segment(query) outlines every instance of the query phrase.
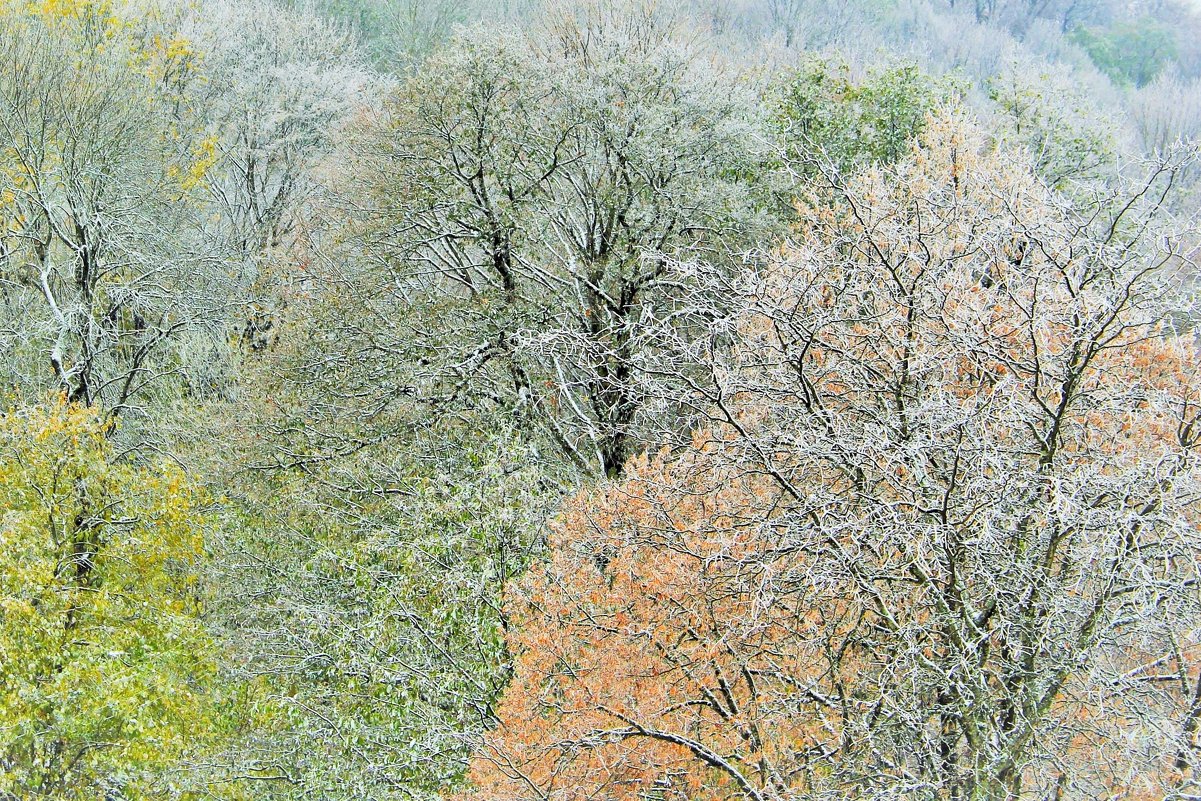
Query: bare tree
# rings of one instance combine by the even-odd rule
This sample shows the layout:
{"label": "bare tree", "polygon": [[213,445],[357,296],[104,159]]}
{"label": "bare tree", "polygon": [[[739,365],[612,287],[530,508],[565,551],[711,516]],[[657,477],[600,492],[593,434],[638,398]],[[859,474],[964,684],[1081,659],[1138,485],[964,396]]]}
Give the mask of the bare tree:
{"label": "bare tree", "polygon": [[[870,650],[887,660],[878,708],[856,723],[855,741],[870,749],[853,758],[915,790],[928,781],[952,798],[1054,792],[1057,785],[1085,795],[1152,776],[1168,792],[1176,775],[1169,759],[1188,725],[1193,665],[1182,654],[1195,622],[1198,384],[1191,335],[1170,336],[1189,300],[1175,296],[1190,241],[1170,228],[1164,199],[1192,154],[1155,162],[1146,181],[1075,212],[998,156],[982,155],[976,132],[946,121],[895,175],[871,174],[834,190],[838,212],[813,216],[784,275],[766,275],[755,290],[761,323],[715,403],[749,392],[770,399],[761,435],[747,438],[742,456],[773,476],[796,502],[799,540],[834,547],[829,566],[848,581],[847,608],[876,608],[880,618],[867,627],[889,643]],[[1172,660],[1178,683],[1164,686],[1151,677],[1159,660]],[[856,634],[830,642],[835,652],[853,650]],[[1139,719],[1137,736],[1123,724],[1128,714]],[[739,428],[745,421],[723,414],[725,424]]]}
{"label": "bare tree", "polygon": [[0,272],[9,319],[3,333],[12,354],[39,355],[40,366],[18,358],[8,363],[9,379],[21,387],[56,387],[74,402],[102,405],[116,415],[138,402],[159,378],[179,371],[170,357],[171,347],[185,332],[208,332],[221,339],[221,265],[204,246],[193,193],[208,165],[206,153],[171,138],[172,121],[163,98],[154,93],[150,76],[133,68],[121,47],[89,43],[71,26],[11,15],[0,19],[0,135],[4,144],[0,160]]}
{"label": "bare tree", "polygon": [[312,169],[331,152],[338,131],[360,104],[372,81],[351,38],[314,15],[269,3],[250,5],[214,0],[184,19],[182,34],[202,55],[200,73],[189,88],[193,114],[214,136],[218,159],[209,188],[229,230],[225,232],[238,255],[250,260],[267,250],[290,244],[315,185]]}

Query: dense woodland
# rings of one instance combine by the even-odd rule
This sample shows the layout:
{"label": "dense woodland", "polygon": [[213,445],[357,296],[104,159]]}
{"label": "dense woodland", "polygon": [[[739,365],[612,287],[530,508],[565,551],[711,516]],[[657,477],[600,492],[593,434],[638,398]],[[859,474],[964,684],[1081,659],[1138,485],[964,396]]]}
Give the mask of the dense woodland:
{"label": "dense woodland", "polygon": [[1201,7],[1167,0],[0,0],[0,801],[103,799],[559,801],[1201,799],[1201,368],[1195,324],[1201,189]]}

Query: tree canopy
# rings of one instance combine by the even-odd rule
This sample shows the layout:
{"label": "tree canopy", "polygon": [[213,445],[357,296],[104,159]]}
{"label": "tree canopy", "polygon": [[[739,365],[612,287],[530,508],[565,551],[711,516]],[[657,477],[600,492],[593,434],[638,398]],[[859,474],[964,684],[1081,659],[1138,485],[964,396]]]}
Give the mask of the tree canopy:
{"label": "tree canopy", "polygon": [[1178,801],[1201,797],[1197,311],[1201,10],[1173,0],[0,0],[0,800],[200,801],[707,800]]}
{"label": "tree canopy", "polygon": [[171,795],[157,773],[214,738],[221,723],[214,695],[215,649],[202,624],[195,565],[202,555],[201,494],[176,467],[139,467],[122,462],[113,451],[106,424],[96,412],[58,401],[35,407],[10,407],[0,417],[0,544],[0,795],[6,798],[157,798]]}
{"label": "tree canopy", "polygon": [[[955,115],[934,120],[907,157],[889,169],[867,169],[836,188],[830,205],[808,209],[797,236],[763,273],[749,276],[741,342],[715,363],[712,429],[698,431],[686,452],[640,459],[624,482],[580,494],[556,524],[549,561],[515,585],[508,599],[516,674],[471,773],[473,798],[715,798],[872,797],[1003,798],[1114,793],[1156,798],[1192,787],[1197,725],[1197,455],[1201,399],[1194,337],[1173,334],[1175,308],[1163,296],[1181,256],[1167,244],[1144,253],[1132,249],[1154,210],[1133,201],[1104,221],[1077,218],[1051,196],[1019,158],[986,150],[979,132]],[[1158,164],[1136,198],[1177,167]]]}

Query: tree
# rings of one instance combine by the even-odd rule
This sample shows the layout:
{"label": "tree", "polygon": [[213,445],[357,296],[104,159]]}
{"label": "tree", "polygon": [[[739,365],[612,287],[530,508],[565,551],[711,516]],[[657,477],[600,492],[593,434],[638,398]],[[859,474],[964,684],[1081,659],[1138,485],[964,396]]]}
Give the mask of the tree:
{"label": "tree", "polygon": [[646,427],[663,423],[652,414],[646,385],[665,356],[655,348],[659,329],[673,326],[673,297],[687,276],[672,265],[704,255],[712,264],[734,264],[766,223],[758,180],[757,114],[737,79],[709,70],[700,55],[676,43],[649,11],[563,20],[542,38],[477,33],[459,38],[399,91],[383,114],[367,121],[355,143],[350,185],[364,189],[345,198],[363,255],[349,264],[326,265],[320,324],[305,323],[331,382],[321,389],[371,412],[379,430],[399,414],[426,420],[478,407],[509,409],[537,439],[587,473],[616,474]]}
{"label": "tree", "polygon": [[199,124],[211,131],[216,159],[207,184],[228,228],[224,233],[237,258],[252,262],[266,251],[291,244],[317,184],[312,174],[320,161],[329,156],[341,127],[348,121],[372,81],[351,38],[314,15],[268,3],[251,6],[218,0],[204,4],[202,14],[190,14],[179,27],[201,56],[200,77],[187,88]]}
{"label": "tree", "polygon": [[373,64],[384,73],[405,74],[419,67],[432,50],[448,38],[456,25],[479,22],[484,15],[506,17],[507,3],[479,2],[475,1],[455,3],[442,0],[421,3],[416,0],[319,0],[312,2],[285,1],[284,5],[294,12],[319,12],[339,28],[351,32]]}
{"label": "tree", "polygon": [[[1050,20],[1056,23],[1060,31],[1066,33],[1083,24],[1094,22],[1108,22],[1115,13],[1123,13],[1126,9],[1123,4],[1115,3],[1110,0],[974,0],[970,3],[964,3],[963,7],[973,7],[977,22],[989,21],[1002,24],[1018,34],[1026,33],[1038,20]],[[949,5],[954,10],[959,0],[950,0]]]}
{"label": "tree", "polygon": [[737,344],[713,357],[712,425],[685,452],[640,460],[624,482],[581,493],[555,526],[550,559],[513,587],[507,604],[516,673],[472,768],[473,798],[898,798],[1186,797],[1197,792],[1201,599],[1198,595],[1201,386],[1195,342],[1172,289],[1186,263],[1162,217],[1162,194],[1179,162],[1159,163],[1107,219],[1080,213],[1042,186],[1018,153],[985,151],[980,133],[955,115],[934,120],[910,155],[892,168],[868,168],[804,207],[796,237],[765,270],[746,276]]}
{"label": "tree", "polygon": [[1119,129],[1110,119],[1106,119],[1093,98],[1078,90],[1076,78],[1066,71],[1049,68],[1038,72],[1015,59],[1010,59],[1001,74],[991,81],[990,95],[998,112],[994,128],[997,135],[1009,141],[1012,146],[1028,148],[1036,171],[1051,187],[1069,191],[1072,184],[1102,179],[1116,172],[1120,147]]}
{"label": "tree", "polygon": [[359,47],[347,31],[319,18],[311,10],[291,9],[276,3],[247,4],[214,0],[179,11],[179,19],[165,19],[166,36],[187,44],[199,63],[180,92],[184,124],[205,132],[213,154],[205,182],[211,215],[205,231],[213,249],[227,260],[231,299],[239,306],[229,324],[236,335],[231,341],[256,351],[273,343],[289,293],[288,275],[304,250],[297,243],[319,235],[314,220],[319,169],[330,159],[341,131],[373,88],[384,88],[367,70]]}
{"label": "tree", "polygon": [[408,74],[416,71],[453,33],[456,27],[469,24],[478,25],[485,18],[505,24],[512,24],[519,15],[513,5],[521,7],[527,4],[523,0],[517,3],[480,1],[468,2],[446,0],[393,0],[388,4],[385,18],[379,26],[380,48],[384,54],[384,59],[395,73]]}
{"label": "tree", "polygon": [[1179,141],[1197,140],[1201,135],[1201,104],[1197,90],[1197,82],[1188,82],[1175,75],[1166,75],[1131,94],[1131,121],[1139,146],[1145,153],[1167,153]]}
{"label": "tree", "polygon": [[618,469],[632,431],[599,432],[631,424],[627,406],[610,411],[601,400],[652,380],[650,332],[672,327],[670,292],[687,272],[664,273],[670,255],[705,252],[728,267],[759,225],[754,197],[757,175],[741,172],[757,158],[755,111],[733,79],[715,78],[646,18],[588,33],[564,21],[554,40],[469,34],[433,60],[380,109],[364,107],[348,146],[353,172],[328,171],[330,196],[342,204],[325,222],[348,229],[341,248],[323,248],[320,230],[300,241],[295,276],[312,275],[291,319],[244,392],[273,436],[246,445],[245,458],[263,471],[231,480],[232,505],[213,578],[223,603],[213,611],[227,632],[243,676],[268,676],[293,724],[247,742],[247,769],[280,797],[427,797],[459,781],[473,738],[494,722],[493,703],[509,674],[499,593],[542,548],[542,520],[581,472]]}
{"label": "tree", "polygon": [[792,47],[796,36],[796,29],[806,4],[803,0],[768,0],[767,5],[768,14],[772,28],[783,33],[785,47]]}
{"label": "tree", "polygon": [[426,799],[459,782],[475,737],[495,722],[493,706],[510,673],[504,646],[501,592],[543,548],[542,523],[561,499],[568,481],[545,467],[534,452],[496,418],[468,428],[459,422],[442,424],[415,441],[362,450],[353,457],[290,471],[246,472],[243,465],[262,455],[255,451],[230,460],[229,475],[220,482],[228,496],[212,547],[217,556],[207,571],[214,598],[207,612],[230,650],[229,665],[241,682],[262,688],[256,699],[283,712],[246,731],[224,756],[237,774],[255,776],[258,798]]}
{"label": "tree", "polygon": [[200,495],[176,467],[138,467],[121,461],[110,444],[109,427],[97,412],[59,402],[7,409],[0,419],[0,664],[0,799],[149,798],[167,794],[155,777],[181,757],[209,745],[219,733],[220,721],[213,697],[214,650],[200,622],[195,566],[202,553]]}
{"label": "tree", "polygon": [[808,164],[803,177],[813,178],[816,161],[823,161],[842,172],[870,163],[891,164],[906,155],[911,142],[923,130],[930,112],[955,97],[956,87],[953,81],[926,76],[915,64],[902,64],[874,70],[855,81],[848,65],[813,57],[788,75],[776,89],[774,122],[785,157],[791,165]]}
{"label": "tree", "polygon": [[1177,55],[1177,44],[1172,30],[1155,17],[1146,16],[1137,19],[1122,21],[1103,29],[1080,27],[1073,32],[1074,40],[1086,50],[1098,68],[1119,84],[1140,87],[1151,83]]}
{"label": "tree", "polygon": [[138,406],[164,377],[182,372],[172,349],[186,334],[220,342],[224,334],[221,314],[224,273],[200,236],[195,193],[213,159],[211,142],[186,135],[154,82],[178,53],[169,47],[142,47],[132,20],[118,15],[111,3],[49,3],[43,11],[0,8],[0,279],[5,309],[4,342],[14,357],[6,366],[6,380],[23,389],[63,391],[72,402],[103,406],[116,416]]}

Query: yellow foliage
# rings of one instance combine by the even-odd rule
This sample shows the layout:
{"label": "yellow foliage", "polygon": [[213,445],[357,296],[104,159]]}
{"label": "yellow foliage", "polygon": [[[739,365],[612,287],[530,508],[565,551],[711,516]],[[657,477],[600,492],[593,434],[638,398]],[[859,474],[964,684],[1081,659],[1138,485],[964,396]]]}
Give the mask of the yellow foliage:
{"label": "yellow foliage", "polygon": [[94,45],[99,45],[118,34],[124,26],[120,14],[120,7],[111,0],[0,0],[0,17],[21,17],[39,20],[50,27],[69,30],[76,33]]}
{"label": "yellow foliage", "polygon": [[199,141],[193,148],[191,163],[183,174],[180,183],[184,191],[189,191],[203,184],[206,177],[217,160],[217,136],[209,136]]}
{"label": "yellow foliage", "polygon": [[154,798],[148,776],[213,735],[212,703],[204,688],[212,682],[212,647],[200,624],[194,568],[203,548],[198,492],[176,466],[136,466],[117,458],[109,442],[107,426],[96,412],[59,402],[7,410],[0,420],[0,692],[0,797],[100,798],[103,787],[120,787],[124,798]]}

